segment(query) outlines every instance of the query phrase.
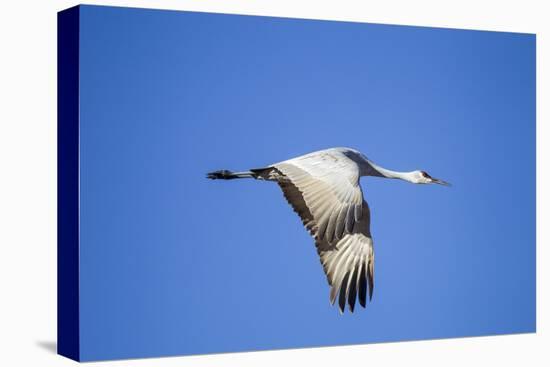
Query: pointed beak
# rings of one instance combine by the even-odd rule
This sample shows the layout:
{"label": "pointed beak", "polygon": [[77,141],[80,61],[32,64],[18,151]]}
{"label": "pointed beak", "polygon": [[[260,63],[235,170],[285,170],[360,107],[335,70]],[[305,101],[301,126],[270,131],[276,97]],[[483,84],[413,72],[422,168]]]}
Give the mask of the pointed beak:
{"label": "pointed beak", "polygon": [[439,185],[441,185],[450,187],[451,185],[451,184],[445,181],[435,178],[431,178],[431,183],[441,184]]}

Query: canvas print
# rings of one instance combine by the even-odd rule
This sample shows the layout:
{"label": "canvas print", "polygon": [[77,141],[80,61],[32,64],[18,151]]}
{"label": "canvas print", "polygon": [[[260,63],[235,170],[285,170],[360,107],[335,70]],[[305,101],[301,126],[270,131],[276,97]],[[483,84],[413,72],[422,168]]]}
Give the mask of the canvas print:
{"label": "canvas print", "polygon": [[58,353],[82,362],[86,361],[326,346],[535,332],[535,74],[536,36],[528,34],[80,5],[58,14]]}

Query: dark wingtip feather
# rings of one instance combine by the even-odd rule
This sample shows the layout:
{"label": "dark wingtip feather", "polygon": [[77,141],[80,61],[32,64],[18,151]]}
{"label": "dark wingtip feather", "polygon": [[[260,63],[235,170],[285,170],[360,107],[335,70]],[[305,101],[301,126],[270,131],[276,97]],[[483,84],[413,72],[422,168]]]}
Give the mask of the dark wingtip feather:
{"label": "dark wingtip feather", "polygon": [[362,307],[365,308],[366,306],[367,285],[366,270],[365,271],[366,266],[364,264],[361,268],[359,282],[359,291],[358,289],[359,297],[359,302]]}
{"label": "dark wingtip feather", "polygon": [[339,308],[341,313],[344,313],[346,302],[346,293],[348,280],[349,276],[349,271],[344,277],[340,286],[339,301]]}
{"label": "dark wingtip feather", "polygon": [[373,273],[372,264],[373,263],[369,262],[367,276],[368,274],[369,290],[369,300],[372,300],[374,285]]}
{"label": "dark wingtip feather", "polygon": [[348,303],[350,311],[353,313],[356,301],[357,291],[357,282],[358,270],[356,267],[353,275],[350,281],[349,291],[348,298]]}

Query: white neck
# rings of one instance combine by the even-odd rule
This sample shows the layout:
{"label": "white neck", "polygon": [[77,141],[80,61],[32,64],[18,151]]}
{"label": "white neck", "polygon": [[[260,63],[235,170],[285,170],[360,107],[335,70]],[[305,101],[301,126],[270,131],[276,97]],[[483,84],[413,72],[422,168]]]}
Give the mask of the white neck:
{"label": "white neck", "polygon": [[402,172],[389,170],[381,167],[377,165],[370,161],[367,161],[370,165],[379,175],[374,172],[373,176],[377,176],[381,177],[404,180],[412,183],[416,183],[415,171],[407,172]]}

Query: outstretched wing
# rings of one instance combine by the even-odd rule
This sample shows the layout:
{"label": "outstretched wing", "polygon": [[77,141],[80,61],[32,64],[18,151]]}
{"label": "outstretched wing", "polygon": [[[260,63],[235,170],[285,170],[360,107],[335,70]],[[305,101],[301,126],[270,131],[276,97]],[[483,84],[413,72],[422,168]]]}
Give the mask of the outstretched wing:
{"label": "outstretched wing", "polygon": [[330,301],[334,303],[338,295],[340,312],[343,312],[347,302],[352,313],[358,296],[360,305],[366,306],[367,293],[372,297],[374,278],[374,262],[373,245],[370,233],[370,215],[367,203],[363,199],[359,183],[359,169],[355,163],[346,156],[337,152],[328,151],[313,155],[308,155],[272,165],[281,174],[277,180],[287,200],[302,219],[303,224],[314,238],[319,256],[331,288]]}
{"label": "outstretched wing", "polygon": [[359,168],[357,164],[345,155],[338,151],[327,150],[296,158],[273,165],[283,176],[283,180],[287,180],[299,190],[308,209],[311,213],[314,220],[314,225],[311,229],[315,231],[315,236],[320,240],[335,244],[338,240],[342,239],[345,233],[351,233],[355,224],[361,220],[363,213],[363,197],[359,182]]}

